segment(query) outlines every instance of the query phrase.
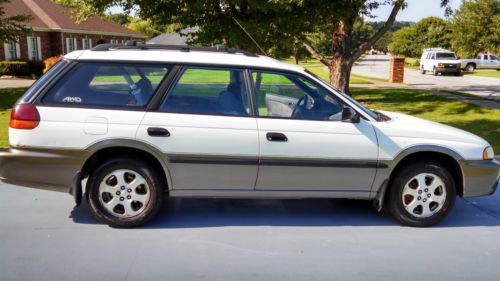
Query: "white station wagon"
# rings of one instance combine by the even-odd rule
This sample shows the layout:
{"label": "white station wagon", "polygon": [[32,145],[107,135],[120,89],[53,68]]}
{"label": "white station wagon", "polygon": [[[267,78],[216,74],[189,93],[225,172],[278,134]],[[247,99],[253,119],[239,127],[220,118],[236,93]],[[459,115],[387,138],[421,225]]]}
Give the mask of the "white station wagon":
{"label": "white station wagon", "polygon": [[224,48],[129,45],[100,45],[90,50],[72,52],[66,56],[28,90],[14,106],[10,123],[10,148],[0,153],[0,179],[8,183],[71,193],[78,205],[84,193],[93,214],[100,220],[114,227],[135,227],[147,222],[157,214],[165,197],[284,198],[347,198],[372,200],[378,210],[386,207],[401,224],[413,226],[427,226],[437,223],[452,209],[457,195],[465,197],[493,194],[497,186],[500,163],[495,161],[492,147],[483,139],[467,132],[447,126],[397,113],[372,111],[300,67],[243,51]]}

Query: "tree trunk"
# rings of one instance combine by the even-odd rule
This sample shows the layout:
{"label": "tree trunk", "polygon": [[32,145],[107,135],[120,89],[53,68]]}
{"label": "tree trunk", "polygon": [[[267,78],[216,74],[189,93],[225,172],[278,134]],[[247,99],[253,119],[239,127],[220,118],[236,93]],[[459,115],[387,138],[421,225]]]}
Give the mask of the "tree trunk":
{"label": "tree trunk", "polygon": [[332,45],[331,50],[332,54],[332,58],[329,62],[328,66],[329,70],[330,83],[343,92],[349,93],[349,85],[350,73],[353,61],[351,56],[352,52],[352,31],[353,23],[349,22],[340,21],[332,34]]}
{"label": "tree trunk", "polygon": [[329,70],[329,74],[330,82],[333,86],[337,88],[343,92],[349,94],[349,85],[350,75],[352,64],[350,60],[342,56],[340,56],[337,58],[334,56],[330,62],[329,67],[328,65]]}

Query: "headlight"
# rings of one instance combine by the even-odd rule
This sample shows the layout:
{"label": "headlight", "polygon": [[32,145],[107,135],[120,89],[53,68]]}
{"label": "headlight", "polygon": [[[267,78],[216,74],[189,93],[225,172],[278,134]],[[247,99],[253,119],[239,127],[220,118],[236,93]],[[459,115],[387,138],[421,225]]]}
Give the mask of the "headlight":
{"label": "headlight", "polygon": [[444,64],[439,63],[438,66],[439,68],[443,68],[444,66]]}
{"label": "headlight", "polygon": [[493,148],[490,146],[489,146],[485,148],[483,152],[483,159],[485,160],[489,160],[493,159],[495,155],[494,154]]}

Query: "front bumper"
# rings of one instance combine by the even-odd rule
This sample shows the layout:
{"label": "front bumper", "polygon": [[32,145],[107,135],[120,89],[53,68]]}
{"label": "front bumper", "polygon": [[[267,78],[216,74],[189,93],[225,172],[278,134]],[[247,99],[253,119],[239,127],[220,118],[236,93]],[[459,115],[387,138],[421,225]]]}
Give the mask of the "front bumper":
{"label": "front bumper", "polygon": [[462,161],[460,165],[463,173],[463,197],[469,197],[487,195],[493,194],[496,190],[499,184],[500,176],[500,162],[496,160],[476,160],[474,161]]}
{"label": "front bumper", "polygon": [[436,68],[437,72],[442,73],[457,73],[461,72],[461,71],[460,67],[455,67],[451,68],[445,67],[442,68],[438,67]]}
{"label": "front bumper", "polygon": [[55,191],[64,192],[69,192],[86,160],[89,155],[86,151],[54,149],[39,149],[12,148],[8,149],[0,150],[0,180],[5,183]]}

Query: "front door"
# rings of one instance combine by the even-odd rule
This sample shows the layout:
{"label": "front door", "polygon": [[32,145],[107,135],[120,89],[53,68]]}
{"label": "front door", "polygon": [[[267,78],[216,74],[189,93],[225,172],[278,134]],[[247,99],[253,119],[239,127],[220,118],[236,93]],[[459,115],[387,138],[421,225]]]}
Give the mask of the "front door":
{"label": "front door", "polygon": [[254,189],[257,174],[258,160],[258,135],[256,121],[254,117],[244,77],[244,71],[239,69],[184,67],[162,104],[157,112],[148,112],[142,122],[137,134],[138,138],[146,141],[158,147],[164,154],[169,163],[169,170],[173,189],[184,190],[247,190]]}
{"label": "front door", "polygon": [[361,119],[359,123],[341,122],[343,105],[341,101],[307,78],[293,74],[253,71],[252,75],[258,108],[258,119],[260,154],[260,164],[256,190],[326,191],[369,192],[375,175],[377,164],[377,141],[373,127],[368,121]]}

